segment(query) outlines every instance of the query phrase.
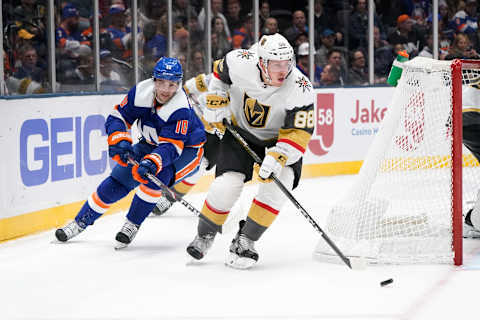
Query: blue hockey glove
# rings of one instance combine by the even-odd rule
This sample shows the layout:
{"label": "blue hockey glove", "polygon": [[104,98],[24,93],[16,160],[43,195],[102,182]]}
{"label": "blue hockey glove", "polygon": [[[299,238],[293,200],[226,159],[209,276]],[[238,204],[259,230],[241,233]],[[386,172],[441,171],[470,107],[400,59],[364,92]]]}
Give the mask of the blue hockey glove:
{"label": "blue hockey glove", "polygon": [[147,154],[140,163],[132,168],[132,174],[134,179],[139,182],[143,184],[148,184],[149,181],[147,175],[148,173],[154,175],[158,174],[162,168],[162,160],[159,154],[151,153],[153,154]]}
{"label": "blue hockey glove", "polygon": [[109,149],[109,156],[118,163],[122,166],[126,167],[128,164],[128,158],[134,155],[132,144],[132,140],[128,132],[116,131],[109,135],[108,139]]}

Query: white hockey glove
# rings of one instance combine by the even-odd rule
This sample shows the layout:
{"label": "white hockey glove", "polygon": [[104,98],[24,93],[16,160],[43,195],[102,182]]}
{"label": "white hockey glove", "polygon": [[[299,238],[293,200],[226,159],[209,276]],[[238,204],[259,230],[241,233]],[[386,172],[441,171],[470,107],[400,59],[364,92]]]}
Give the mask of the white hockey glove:
{"label": "white hockey glove", "polygon": [[265,157],[261,165],[258,170],[258,175],[261,182],[272,182],[271,175],[273,174],[278,177],[282,169],[285,165],[287,161],[287,157],[283,154],[275,151],[269,151]]}
{"label": "white hockey glove", "polygon": [[231,120],[230,102],[230,98],[228,93],[224,92],[208,92],[201,96],[199,100],[201,105],[204,106],[203,112],[203,116],[205,120],[211,124],[218,131],[217,135],[221,138],[225,132],[225,127],[223,124],[223,119]]}

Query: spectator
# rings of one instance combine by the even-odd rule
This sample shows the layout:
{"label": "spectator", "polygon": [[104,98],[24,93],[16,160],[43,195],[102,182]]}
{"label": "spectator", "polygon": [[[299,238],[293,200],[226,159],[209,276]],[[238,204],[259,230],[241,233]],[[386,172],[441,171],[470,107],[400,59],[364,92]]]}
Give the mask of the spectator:
{"label": "spectator", "polygon": [[[412,28],[413,28],[420,37],[426,41],[427,32],[428,28],[427,21],[425,18],[425,15],[423,9],[419,8],[418,8],[413,11],[412,15],[412,19],[414,23]],[[424,47],[420,47],[419,50],[423,48]]]}
{"label": "spectator", "polygon": [[432,1],[430,0],[407,0],[409,1],[404,1],[407,7],[406,13],[409,15],[413,17],[414,15],[415,10],[421,10],[426,15],[430,14],[431,12]]}
{"label": "spectator", "polygon": [[261,26],[265,26],[265,23],[268,18],[270,18],[270,5],[268,1],[269,0],[262,0],[260,3],[259,15],[260,25]]}
{"label": "spectator", "polygon": [[[306,77],[310,78],[309,73],[309,54],[310,56],[309,48],[309,44],[308,42],[304,42],[298,46],[297,55],[297,67]],[[312,84],[315,86],[318,86],[320,82],[321,69],[317,66],[315,64],[314,71],[315,78]]]}
{"label": "spectator", "polygon": [[113,66],[112,53],[108,50],[100,50],[100,78],[99,80],[102,91],[119,91],[129,89],[125,85],[125,81],[121,78],[120,74],[113,70]]}
{"label": "spectator", "polygon": [[322,5],[323,0],[315,0],[314,5],[314,15],[315,37],[315,42],[316,47],[320,46],[320,43],[317,43],[321,34],[321,31],[326,29],[330,26],[332,25],[331,20],[325,10],[323,4]]}
{"label": "spectator", "polygon": [[299,34],[298,34],[294,42],[296,48],[298,48],[302,43],[309,42],[309,38],[307,33],[301,33]]}
{"label": "spectator", "polygon": [[32,35],[30,39],[31,45],[33,45],[37,51],[37,54],[44,58],[47,56],[46,35],[46,15],[47,11],[45,5],[35,0],[21,0],[19,5],[13,10],[13,19],[17,27]]}
{"label": "spectator", "polygon": [[327,63],[337,68],[339,72],[338,80],[342,86],[345,84],[347,77],[346,64],[341,50],[339,49],[334,48],[328,52],[327,59]]}
{"label": "spectator", "polygon": [[351,67],[348,72],[347,82],[349,85],[364,86],[369,84],[369,78],[368,73],[366,69],[366,62],[364,54],[362,51],[358,49],[352,52],[350,62],[351,60]]}
{"label": "spectator", "polygon": [[218,36],[216,33],[212,33],[211,36],[212,59],[215,60],[217,60],[223,58],[229,50],[225,50],[225,48],[219,45]]}
{"label": "spectator", "polygon": [[334,66],[330,64],[327,64],[323,69],[321,73],[319,85],[319,87],[340,86],[341,84],[339,80],[339,70]]}
{"label": "spectator", "polygon": [[82,31],[90,27],[90,23],[89,18],[92,12],[93,7],[93,3],[83,0],[68,0],[68,2],[72,4],[78,10],[79,14],[79,27],[80,31]]}
{"label": "spectator", "polygon": [[477,4],[477,0],[465,0],[465,9],[459,11],[455,14],[451,23],[452,28],[454,29],[456,33],[462,33],[466,34],[469,38],[473,45],[473,46],[477,48],[479,43],[477,34],[478,30]]}
{"label": "spectator", "polygon": [[[111,51],[115,48],[112,40],[111,35],[103,24],[103,23],[99,23],[99,32],[100,49],[110,50]],[[90,17],[90,26],[81,32],[82,39],[81,43],[86,44],[92,48],[93,48],[94,37],[93,30],[93,13]],[[104,19],[102,17],[99,13],[99,22],[100,22]]]}
{"label": "spectator", "polygon": [[457,58],[460,59],[476,59],[480,58],[478,54],[472,45],[469,38],[466,34],[462,33],[458,33],[455,38],[447,56],[446,55],[445,60],[452,60]]}
{"label": "spectator", "polygon": [[237,0],[229,0],[227,6],[227,12],[226,17],[228,25],[230,32],[230,34],[234,34],[234,30],[242,27],[242,20],[240,16],[241,8],[240,2]]}
{"label": "spectator", "polygon": [[[180,63],[182,67],[182,70],[187,70],[187,65],[188,65],[187,61],[187,57],[183,54],[181,54],[176,57]],[[186,79],[181,79],[184,80]]]}
{"label": "spectator", "polygon": [[173,22],[176,23],[181,21],[183,26],[186,27],[187,22],[190,17],[194,17],[195,19],[197,18],[197,14],[194,8],[189,3],[189,1],[185,0],[175,0],[173,4],[172,13],[173,18]]}
{"label": "spectator", "polygon": [[196,48],[200,48],[203,47],[204,41],[204,37],[205,39],[204,33],[200,28],[197,17],[193,17],[189,17],[188,20],[188,29],[190,37],[189,41],[192,47]]}
{"label": "spectator", "polygon": [[433,58],[433,34],[428,32],[426,40],[426,44],[421,51],[418,56],[422,57]]}
{"label": "spectator", "polygon": [[[446,1],[444,0],[440,0],[438,3],[438,10],[440,18],[440,19],[445,27],[448,26],[448,25],[450,21],[450,14],[448,5]],[[432,17],[432,15],[429,15],[429,17]]]}
{"label": "spectator", "polygon": [[308,35],[308,27],[306,24],[305,12],[298,10],[293,13],[292,18],[292,26],[288,28],[284,31],[284,35],[285,37],[290,43],[293,47],[295,44],[295,40],[297,36],[301,33],[307,33]]}
{"label": "spectator", "polygon": [[60,75],[61,91],[85,91],[94,90],[95,77],[94,62],[94,58],[92,54],[92,50],[86,45],[80,53],[79,59],[79,63],[74,70],[68,70],[63,74]]}
{"label": "spectator", "polygon": [[188,76],[185,77],[187,80],[198,75],[198,74],[205,73],[205,64],[203,52],[199,50],[193,50],[190,59],[188,63]]}
{"label": "spectator", "polygon": [[18,79],[30,78],[35,81],[41,84],[45,83],[47,80],[47,72],[44,66],[39,65],[38,57],[36,49],[32,46],[27,44],[20,48],[19,53],[21,64],[15,68],[17,69],[13,76]]}
{"label": "spectator", "polygon": [[265,20],[261,33],[263,35],[271,35],[279,32],[277,19],[272,17],[270,17]]}
{"label": "spectator", "polygon": [[418,53],[420,48],[423,48],[424,44],[424,39],[413,28],[413,21],[408,15],[404,14],[397,17],[397,26],[395,30],[389,34],[388,38],[388,42],[394,45],[399,44],[403,44],[406,48],[408,54],[412,57],[416,56]]}
{"label": "spectator", "polygon": [[59,26],[56,30],[56,46],[60,49],[63,56],[68,56],[72,58],[77,57],[81,42],[83,39],[78,27],[79,19],[79,14],[77,9],[71,4],[67,3],[62,10],[62,21]]}
{"label": "spectator", "polygon": [[359,47],[366,48],[368,47],[368,42],[367,38],[368,30],[368,19],[367,0],[356,0],[353,13],[350,17],[349,29],[349,38],[350,36],[349,47],[350,49]]}
{"label": "spectator", "polygon": [[336,37],[336,35],[334,31],[330,29],[324,29],[321,35],[321,43],[322,43],[320,47],[316,52],[316,56],[315,57],[316,61],[315,63],[320,66],[325,66],[327,63],[328,56],[328,52],[334,48],[335,41]]}
{"label": "spectator", "polygon": [[[223,12],[223,1],[221,0],[210,0],[211,2],[211,17],[218,16],[222,19],[224,26],[226,35],[230,38],[231,36],[230,30],[229,30],[227,21],[225,17],[222,12]],[[205,8],[202,8],[198,16],[198,20],[199,24],[201,30],[204,30],[205,26],[205,22],[206,16]]]}
{"label": "spectator", "polygon": [[378,27],[374,27],[374,63],[375,83],[386,83],[386,80],[391,68],[392,63],[395,58],[393,47],[386,41],[382,39],[380,31]]}
{"label": "spectator", "polygon": [[139,27],[142,28],[149,22],[156,23],[158,24],[159,21],[164,14],[166,18],[167,5],[166,1],[162,0],[146,0],[144,3],[144,7],[138,12],[139,22]]}
{"label": "spectator", "polygon": [[249,48],[254,42],[253,19],[251,12],[244,17],[242,28],[241,28],[234,31],[234,35],[232,41],[232,45],[233,49],[244,48]]}
{"label": "spectator", "polygon": [[173,56],[185,55],[186,56],[189,50],[189,32],[184,28],[182,27],[175,31],[173,38],[174,38],[173,47]]}
{"label": "spectator", "polygon": [[114,57],[121,59],[127,59],[131,57],[131,52],[128,48],[131,35],[131,28],[126,23],[125,7],[117,4],[118,5],[112,5],[109,10],[110,25],[107,29],[111,36],[114,46],[112,53]]}
{"label": "spectator", "polygon": [[217,33],[220,44],[225,46],[226,47],[231,47],[231,38],[229,38],[225,32],[225,27],[223,21],[220,17],[216,16],[214,18],[213,16],[211,23],[212,23],[211,27],[212,32]]}
{"label": "spectator", "polygon": [[157,27],[157,24],[148,21],[145,25],[143,33],[145,38],[145,42],[143,50],[144,54],[144,66],[146,70],[151,70],[159,58],[166,55],[167,45],[167,40],[165,31],[162,27]]}

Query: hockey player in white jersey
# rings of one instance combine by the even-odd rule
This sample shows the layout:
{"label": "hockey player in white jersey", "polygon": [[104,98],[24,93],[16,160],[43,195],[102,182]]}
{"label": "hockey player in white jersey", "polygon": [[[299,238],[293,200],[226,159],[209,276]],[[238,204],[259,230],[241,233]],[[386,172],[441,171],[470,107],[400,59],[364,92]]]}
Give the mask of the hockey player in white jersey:
{"label": "hockey player in white jersey", "polygon": [[[213,168],[216,164],[217,150],[216,146],[219,142],[219,136],[221,137],[219,130],[212,126],[203,119],[203,108],[200,102],[207,91],[212,74],[200,74],[186,81],[183,88],[189,97],[191,104],[197,115],[202,121],[205,128],[206,142],[204,146],[204,154],[199,169],[195,174],[188,177],[176,184],[173,188],[179,195],[183,196],[188,193],[205,173],[207,171]],[[159,216],[164,214],[172,205],[176,201],[168,194],[162,194],[162,196],[152,211],[153,216]]]}
{"label": "hockey player in white jersey", "polygon": [[[221,123],[224,118],[229,119],[248,142],[254,151],[264,159],[258,171],[259,178],[263,181],[252,203],[246,219],[231,244],[226,264],[235,268],[249,268],[257,262],[259,256],[253,245],[274,221],[287,198],[270,179],[271,174],[275,174],[290,191],[297,186],[301,172],[302,158],[314,128],[314,119],[313,106],[314,97],[311,83],[295,66],[295,59],[292,47],[284,37],[278,34],[261,37],[255,51],[238,49],[231,51],[222,59],[215,61],[213,76],[209,84],[205,100],[206,107],[203,113],[205,120],[222,129]],[[211,224],[199,219],[196,238],[187,246],[187,251],[194,259],[202,259],[211,246],[220,226],[225,222],[230,211],[240,196],[244,183],[251,180],[255,162],[228,131],[224,132],[223,138],[217,147],[216,177],[210,188],[202,210],[202,216],[219,228],[213,228]]]}
{"label": "hockey player in white jersey", "polygon": [[[462,124],[463,133],[462,142],[472,153],[480,163],[480,81],[479,83],[470,85],[464,85],[462,89]],[[480,190],[478,193],[476,202],[473,208],[468,211],[465,217],[463,232],[464,237],[473,238],[480,238]]]}

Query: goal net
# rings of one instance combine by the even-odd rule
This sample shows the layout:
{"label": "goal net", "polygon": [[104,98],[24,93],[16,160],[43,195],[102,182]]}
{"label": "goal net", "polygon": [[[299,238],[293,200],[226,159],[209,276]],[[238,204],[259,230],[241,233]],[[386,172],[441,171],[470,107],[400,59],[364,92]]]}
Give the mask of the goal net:
{"label": "goal net", "polygon": [[[462,263],[462,207],[464,213],[473,206],[480,186],[480,168],[474,157],[462,144],[462,89],[480,83],[480,61],[443,61],[418,57],[404,63],[403,73],[394,93],[392,102],[353,186],[341,200],[333,206],[328,215],[324,230],[346,256],[363,258],[372,263],[454,263],[458,265]],[[341,261],[321,238],[314,252],[314,257],[329,261]]]}

